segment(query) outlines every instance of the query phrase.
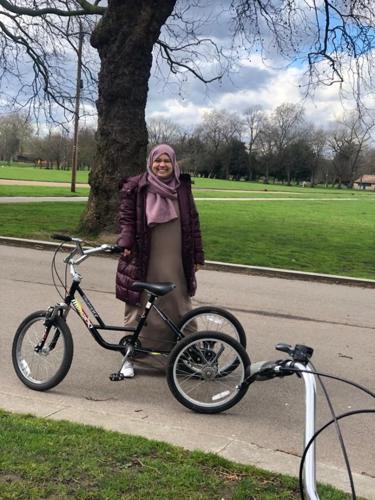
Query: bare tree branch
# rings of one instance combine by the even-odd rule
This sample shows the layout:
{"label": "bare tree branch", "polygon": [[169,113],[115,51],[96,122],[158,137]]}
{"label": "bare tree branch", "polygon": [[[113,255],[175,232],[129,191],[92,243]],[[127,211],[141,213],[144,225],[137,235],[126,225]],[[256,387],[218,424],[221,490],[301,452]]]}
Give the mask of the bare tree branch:
{"label": "bare tree branch", "polygon": [[[183,68],[192,74],[201,81],[206,84],[219,80],[224,76],[225,70],[211,78],[205,78],[197,65],[194,69],[193,62],[194,48],[206,42],[211,43],[219,53],[217,46],[210,39],[203,39],[194,43],[186,44],[180,47],[172,47],[159,39],[156,43],[161,49],[161,55],[167,62],[172,73],[177,74],[180,68]],[[190,51],[191,55],[191,59],[189,60],[189,64],[176,59],[175,54],[180,51]]]}
{"label": "bare tree branch", "polygon": [[[2,106],[14,109],[28,109],[37,121],[43,113],[48,122],[52,120],[60,124],[70,120],[74,109],[75,83],[72,65],[76,59],[79,30],[79,23],[82,22],[86,36],[92,32],[98,16],[92,14],[78,15],[70,15],[77,12],[75,0],[48,0],[38,4],[47,8],[28,8],[25,0],[23,6],[18,6],[10,11],[5,10],[11,3],[0,0],[0,31],[3,35],[0,39],[0,79],[3,96]],[[96,96],[98,62],[91,46],[87,42],[82,62],[84,87],[85,87],[84,100],[93,107]],[[69,16],[57,16],[53,12],[62,10],[61,6],[65,6]],[[29,17],[28,13],[31,9],[38,15]],[[81,2],[82,7],[88,10],[88,2]],[[39,12],[45,12],[49,12],[41,16]]]}
{"label": "bare tree branch", "polygon": [[374,60],[372,54],[375,47],[375,3],[368,0],[323,0],[318,2],[314,0],[273,0],[231,0],[231,8],[237,16],[233,19],[235,35],[243,37],[249,47],[257,47],[264,51],[276,50],[279,55],[290,60],[306,60],[308,64],[309,89],[314,84],[330,85],[347,81],[352,77],[354,93],[359,100],[361,91],[367,84],[372,85],[373,81]]}
{"label": "bare tree branch", "polygon": [[40,8],[39,9],[17,6],[6,0],[0,0],[0,6],[9,11],[19,15],[24,15],[34,17],[39,17],[44,15],[51,14],[63,17],[79,16],[91,14],[102,15],[105,13],[106,9],[105,7],[99,7],[98,5],[99,1],[92,4],[86,0],[76,0],[76,3],[80,5],[83,8],[79,10],[65,10],[52,7]]}

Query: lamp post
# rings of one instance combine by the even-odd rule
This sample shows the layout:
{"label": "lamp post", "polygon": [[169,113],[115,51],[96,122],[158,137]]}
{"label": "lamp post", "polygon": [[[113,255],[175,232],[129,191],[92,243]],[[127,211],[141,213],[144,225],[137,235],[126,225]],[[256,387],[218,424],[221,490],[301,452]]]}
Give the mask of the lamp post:
{"label": "lamp post", "polygon": [[77,68],[76,91],[75,107],[74,118],[74,132],[73,141],[72,164],[71,188],[71,192],[76,192],[76,176],[78,160],[78,143],[79,121],[79,117],[80,97],[82,86],[81,74],[82,68],[82,57],[83,35],[82,24],[79,20],[79,39],[77,55],[78,57]]}

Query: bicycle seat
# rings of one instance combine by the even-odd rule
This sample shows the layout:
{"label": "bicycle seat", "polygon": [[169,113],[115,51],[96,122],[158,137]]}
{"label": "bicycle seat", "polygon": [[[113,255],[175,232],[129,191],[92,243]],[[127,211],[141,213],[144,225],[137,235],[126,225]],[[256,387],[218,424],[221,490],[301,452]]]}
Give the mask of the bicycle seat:
{"label": "bicycle seat", "polygon": [[153,283],[149,282],[145,282],[135,281],[130,288],[135,291],[139,291],[146,290],[156,296],[161,296],[165,295],[174,289],[176,286],[174,283],[170,282]]}

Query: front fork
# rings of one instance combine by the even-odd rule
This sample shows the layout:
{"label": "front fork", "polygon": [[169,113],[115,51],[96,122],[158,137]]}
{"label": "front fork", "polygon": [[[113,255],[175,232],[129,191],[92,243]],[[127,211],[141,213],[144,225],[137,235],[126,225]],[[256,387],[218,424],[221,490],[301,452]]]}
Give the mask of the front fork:
{"label": "front fork", "polygon": [[57,317],[61,317],[65,320],[71,307],[65,303],[59,303],[49,307],[46,313],[44,324],[45,328],[43,336],[39,343],[35,346],[34,351],[39,354],[47,354],[54,349],[58,340],[60,334],[59,330],[56,330],[54,335],[47,348],[45,345],[51,329]]}

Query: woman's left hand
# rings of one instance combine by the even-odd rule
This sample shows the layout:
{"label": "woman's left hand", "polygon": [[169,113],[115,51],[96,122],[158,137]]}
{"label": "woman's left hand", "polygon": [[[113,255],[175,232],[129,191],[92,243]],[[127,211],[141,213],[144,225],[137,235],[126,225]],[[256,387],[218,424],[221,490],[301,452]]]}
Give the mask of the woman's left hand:
{"label": "woman's left hand", "polygon": [[197,264],[195,264],[194,268],[195,266],[195,272],[199,271],[201,269],[201,265]]}

